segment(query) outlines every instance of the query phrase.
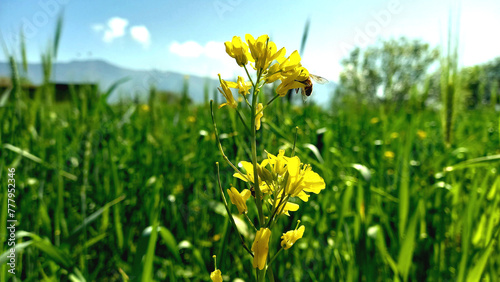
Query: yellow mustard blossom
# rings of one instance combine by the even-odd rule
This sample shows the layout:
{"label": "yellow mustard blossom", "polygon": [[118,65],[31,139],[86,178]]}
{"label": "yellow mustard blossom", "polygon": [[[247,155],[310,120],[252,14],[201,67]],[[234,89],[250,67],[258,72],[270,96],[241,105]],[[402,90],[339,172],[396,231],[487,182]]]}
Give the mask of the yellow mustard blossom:
{"label": "yellow mustard blossom", "polygon": [[389,159],[393,159],[395,157],[395,153],[391,151],[385,151],[384,153],[384,157],[388,158]]}
{"label": "yellow mustard blossom", "polygon": [[302,225],[297,229],[289,231],[285,233],[281,236],[282,242],[281,240],[281,245],[285,250],[288,249],[293,246],[293,245],[298,239],[302,238],[305,230],[305,226]]}
{"label": "yellow mustard blossom", "polygon": [[149,105],[145,104],[141,105],[140,109],[145,112],[148,112],[150,109]]}
{"label": "yellow mustard blossom", "polygon": [[246,96],[249,92],[250,88],[252,87],[252,83],[248,81],[249,82],[245,82],[243,78],[244,77],[238,76],[238,78],[236,84],[234,88],[238,89],[238,93],[244,96]]}
{"label": "yellow mustard blossom", "polygon": [[395,139],[399,137],[399,133],[395,132],[392,132],[390,136],[392,139]]}
{"label": "yellow mustard blossom", "polygon": [[277,80],[282,78],[281,72],[279,69],[279,64],[277,63],[278,64],[274,64],[269,68],[265,78],[265,83],[272,83],[276,81]]}
{"label": "yellow mustard blossom", "polygon": [[379,122],[381,120],[377,117],[373,117],[370,121],[371,124],[375,124]]}
{"label": "yellow mustard blossom", "polygon": [[210,275],[211,280],[214,282],[222,282],[223,280],[222,281],[221,271],[218,269],[217,269],[213,271]]}
{"label": "yellow mustard blossom", "polygon": [[[237,173],[233,174],[233,176],[246,182],[254,183],[254,173],[253,164],[249,162],[245,161],[241,161],[240,163],[243,168],[245,169],[246,173],[246,175],[241,175],[243,174]],[[260,183],[260,178],[259,181]]]}
{"label": "yellow mustard blossom", "polygon": [[275,156],[267,152],[268,159],[266,159],[262,162],[262,166],[264,167],[268,164],[269,164],[273,173],[281,176],[285,174],[287,161],[285,157],[284,158],[285,150],[279,150],[279,152],[278,156]]}
{"label": "yellow mustard blossom", "polygon": [[322,177],[320,177],[317,173],[313,172],[311,167],[300,163],[300,159],[296,156],[292,158],[288,158],[287,167],[288,174],[289,174],[285,189],[286,193],[293,197],[298,197],[304,201],[308,201],[308,196],[305,192],[311,192],[317,194],[325,188],[325,183]]}
{"label": "yellow mustard blossom", "polygon": [[299,53],[295,50],[289,57],[279,62],[279,70],[281,71],[283,76],[288,76],[292,75],[295,69],[301,67],[301,58]]}
{"label": "yellow mustard blossom", "polygon": [[261,271],[265,267],[268,254],[269,245],[268,245],[271,234],[271,230],[267,228],[261,228],[257,232],[251,250],[254,252],[253,265],[254,268],[259,268]]}
{"label": "yellow mustard blossom", "polygon": [[[279,79],[284,80],[282,79],[287,79],[290,81],[296,80],[297,75],[301,73],[299,71],[302,67],[300,62],[301,60],[299,53],[295,50],[288,58],[282,57],[277,58],[278,63],[271,66],[268,70],[266,77],[266,83],[271,83]],[[308,74],[304,73],[303,77],[297,80],[301,81],[307,79]]]}
{"label": "yellow mustard blossom", "polygon": [[253,58],[250,55],[248,51],[248,45],[243,42],[239,36],[234,36],[231,42],[225,42],[226,52],[228,55],[235,59],[238,65],[242,67],[247,64],[249,60],[253,62]]}
{"label": "yellow mustard blossom", "polygon": [[283,97],[289,91],[287,90],[304,87],[304,84],[300,81],[306,81],[309,77],[309,73],[307,69],[303,67],[298,67],[294,69],[290,71],[289,70],[290,75],[286,76],[283,75],[281,79],[282,83],[278,86],[276,90],[277,94],[278,94]]}
{"label": "yellow mustard blossom", "polygon": [[[296,211],[299,209],[299,205],[294,203],[289,202],[283,203],[280,204],[281,198],[282,197],[278,197],[276,201],[281,206],[277,207],[278,211],[277,210],[277,215],[284,214],[288,216],[290,216],[289,211]],[[274,207],[274,202],[272,199],[268,199],[269,203]]]}
{"label": "yellow mustard blossom", "polygon": [[213,258],[214,258],[215,269],[210,275],[211,280],[214,282],[223,282],[221,272],[218,268],[217,270],[216,261],[216,257],[214,254]]}
{"label": "yellow mustard blossom", "polygon": [[218,74],[221,88],[218,88],[219,92],[225,97],[227,102],[220,105],[219,108],[221,108],[226,105],[228,105],[231,107],[236,109],[238,105],[236,101],[235,101],[232,93],[230,89],[228,88],[236,88],[236,83],[232,82],[229,82],[222,79],[221,78],[220,74]]}
{"label": "yellow mustard blossom", "polygon": [[422,130],[418,130],[417,133],[418,138],[423,140],[424,139],[427,137],[427,133],[426,132]]}
{"label": "yellow mustard blossom", "polygon": [[261,119],[263,116],[263,105],[262,103],[258,103],[256,111],[257,114],[255,118],[255,122],[256,130],[259,130],[261,126]]}
{"label": "yellow mustard blossom", "polygon": [[255,61],[255,68],[258,70],[263,69],[267,69],[272,61],[276,60],[280,60],[283,58],[286,51],[285,48],[281,48],[278,52],[276,47],[275,42],[269,41],[269,35],[263,35],[259,37],[255,40],[253,36],[248,33],[245,37],[247,42],[252,56]]}
{"label": "yellow mustard blossom", "polygon": [[[241,161],[240,163],[243,168],[245,169],[246,173],[247,174],[234,173],[233,176],[239,179],[253,184],[254,182],[254,173],[253,164],[250,162],[245,161]],[[258,180],[260,189],[262,193],[266,193],[270,192],[270,187],[268,187],[266,183],[262,182],[262,180],[260,176],[258,176]],[[261,170],[261,165],[257,164],[258,170]]]}
{"label": "yellow mustard blossom", "polygon": [[227,189],[228,194],[230,198],[230,201],[235,205],[236,205],[239,212],[241,214],[247,213],[247,208],[246,201],[250,198],[251,194],[250,190],[246,189],[245,189],[240,193],[236,188],[232,187],[230,188],[232,189]]}

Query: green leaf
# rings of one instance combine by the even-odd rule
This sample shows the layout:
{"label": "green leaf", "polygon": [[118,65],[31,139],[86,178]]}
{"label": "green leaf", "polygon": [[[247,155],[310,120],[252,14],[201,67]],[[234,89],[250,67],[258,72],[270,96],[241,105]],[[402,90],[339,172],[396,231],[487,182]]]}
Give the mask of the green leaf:
{"label": "green leaf", "polygon": [[17,234],[17,238],[24,237],[28,237],[32,238],[32,245],[37,248],[44,253],[57,264],[66,269],[70,269],[73,265],[72,261],[69,255],[59,249],[53,245],[47,240],[42,239],[36,234],[24,231],[19,231]]}
{"label": "green leaf", "polygon": [[90,224],[98,218],[103,212],[107,210],[114,205],[125,199],[125,195],[123,195],[106,204],[95,212],[84,219],[83,223],[74,228],[72,232],[71,231],[71,236],[75,235],[77,233],[82,230],[84,226],[86,226]]}
{"label": "green leaf", "polygon": [[488,259],[494,248],[493,249],[494,244],[493,244],[495,240],[492,240],[488,245],[486,249],[481,255],[479,259],[469,272],[467,276],[467,282],[479,282],[483,272],[485,268],[488,261]]}
{"label": "green leaf", "polygon": [[158,227],[156,219],[155,222],[153,226],[147,227],[151,229],[151,233],[149,239],[147,250],[143,266],[142,277],[142,281],[153,281],[153,262],[155,255],[156,244],[158,235]]}
{"label": "green leaf", "polygon": [[181,258],[179,254],[179,251],[176,240],[171,231],[165,227],[161,226],[159,228],[159,233],[162,239],[165,243],[167,247],[178,262],[181,262]]}
{"label": "green leaf", "polygon": [[318,149],[315,145],[311,144],[304,144],[303,147],[310,150],[315,156],[319,162],[319,163],[323,164],[324,162],[324,161]]}
{"label": "green leaf", "polygon": [[10,89],[6,89],[0,98],[0,107],[5,107],[12,91],[12,88],[8,88]]}
{"label": "green leaf", "polygon": [[350,164],[349,166],[355,169],[359,172],[360,172],[365,181],[370,182],[372,175],[370,171],[366,166],[359,164],[355,163],[357,164]]}
{"label": "green leaf", "polygon": [[[421,208],[417,207],[416,211],[410,220],[408,227],[404,235],[403,240],[398,257],[398,269],[402,276],[404,281],[407,281],[407,279],[412,262],[413,255],[415,247],[416,228],[419,216],[419,212],[418,212]],[[423,204],[422,202],[419,202],[419,206]]]}

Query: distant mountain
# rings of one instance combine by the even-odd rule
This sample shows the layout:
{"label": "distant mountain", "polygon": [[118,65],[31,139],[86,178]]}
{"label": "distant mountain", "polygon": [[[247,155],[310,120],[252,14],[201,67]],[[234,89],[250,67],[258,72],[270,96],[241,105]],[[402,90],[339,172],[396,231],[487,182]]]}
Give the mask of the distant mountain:
{"label": "distant mountain", "polygon": [[[120,79],[128,78],[129,80],[120,85],[110,98],[110,101],[116,101],[120,97],[147,97],[150,86],[154,84],[158,90],[169,91],[180,93],[183,88],[185,76],[184,74],[166,71],[153,70],[149,71],[141,70],[132,70],[119,67],[102,60],[87,60],[85,61],[75,61],[64,63],[56,63],[53,67],[53,72],[52,81],[60,83],[98,83],[101,90],[105,90]],[[214,90],[219,84],[218,80],[189,75],[188,92],[191,99],[197,103],[203,102],[204,98],[204,88],[206,83],[208,83],[209,90],[209,97],[213,97]],[[325,86],[317,86],[312,100],[319,104],[325,104],[328,100],[335,87],[336,84],[332,82]],[[28,79],[35,85],[41,84],[43,80],[43,73],[41,64],[28,64]],[[0,76],[10,76],[10,68],[9,63],[4,62],[0,62]],[[219,101],[224,100],[220,96]]]}
{"label": "distant mountain", "polygon": [[[138,95],[143,97],[147,96],[150,86],[154,85],[160,90],[176,92],[180,92],[183,87],[185,75],[173,72],[153,70],[149,71],[142,71],[125,69],[111,64],[101,60],[90,60],[86,61],[74,61],[66,63],[56,63],[53,67],[53,72],[52,81],[60,83],[98,83],[101,90],[105,90],[117,81],[124,78],[130,79],[123,83],[113,94],[110,100],[115,100],[119,97],[134,97]],[[209,87],[213,88],[218,85],[218,81],[213,79],[208,79],[197,76],[189,76],[188,90],[191,98],[196,102],[202,102],[204,98],[203,90],[205,83],[209,83]],[[43,73],[41,64],[28,64],[28,79],[35,85],[41,84],[43,80]],[[0,76],[10,76],[10,67],[8,63],[0,63]]]}

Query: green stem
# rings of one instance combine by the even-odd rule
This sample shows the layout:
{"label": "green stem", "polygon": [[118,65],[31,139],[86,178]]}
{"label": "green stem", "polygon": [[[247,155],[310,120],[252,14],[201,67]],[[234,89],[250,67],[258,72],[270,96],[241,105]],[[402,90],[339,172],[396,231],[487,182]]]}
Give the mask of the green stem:
{"label": "green stem", "polygon": [[236,111],[241,121],[248,133],[252,133],[251,132],[246,123],[244,119],[243,118],[243,117],[238,109],[236,109]]}
{"label": "green stem", "polygon": [[[254,175],[254,186],[256,197],[255,196],[259,219],[259,226],[264,226],[264,217],[262,209],[262,203],[261,199],[262,197],[262,193],[259,186],[258,179],[257,161],[256,142],[256,127],[255,123],[256,111],[256,107],[258,99],[258,91],[260,90],[254,87],[253,92],[251,112],[251,146],[252,160]],[[259,71],[257,81],[260,81],[261,71]]]}
{"label": "green stem", "polygon": [[[262,193],[260,189],[258,180],[257,159],[256,133],[256,126],[255,122],[256,112],[256,108],[258,99],[259,89],[255,87],[253,89],[252,101],[251,114],[251,142],[252,160],[254,175],[254,179],[255,199],[259,217],[259,226],[261,227],[265,225],[264,216],[262,208]],[[262,270],[257,270],[257,281],[265,281],[266,267]],[[259,83],[262,72],[260,69],[258,72],[256,85]]]}
{"label": "green stem", "polygon": [[217,127],[216,128],[215,115],[213,109],[213,100],[211,100],[210,103],[211,113],[213,125],[214,127],[215,135],[218,147],[225,161],[238,173],[242,175],[245,175],[233,164],[225,154],[222,148],[222,146],[219,137]]}
{"label": "green stem", "polygon": [[257,229],[254,225],[252,221],[250,219],[246,213],[244,215],[247,220],[254,229],[256,232],[257,230]]}
{"label": "green stem", "polygon": [[[254,86],[254,92],[255,90],[255,86],[256,86],[253,82],[253,81],[246,67],[246,65],[244,65],[244,68],[247,75],[249,79],[252,84],[253,88]],[[258,78],[257,82],[259,80]]]}
{"label": "green stem", "polygon": [[296,142],[298,134],[298,129],[299,129],[297,125],[296,128],[294,140],[292,151],[291,157],[294,157],[296,146]]}
{"label": "green stem", "polygon": [[243,237],[239,231],[236,225],[231,212],[227,203],[224,192],[223,191],[220,180],[219,164],[218,162],[216,163],[217,169],[217,176],[218,184],[222,199],[230,220],[233,225],[234,228],[238,234],[244,248],[252,257],[254,256],[252,252],[247,246],[245,242]]}
{"label": "green stem", "polygon": [[270,267],[272,263],[273,261],[274,263],[274,261],[281,252],[283,249],[284,248],[280,248],[280,249],[271,259],[268,264],[268,267]]}
{"label": "green stem", "polygon": [[260,110],[257,114],[261,113],[260,112],[265,110],[273,101],[279,97],[279,95],[275,95],[270,101],[268,101],[261,111]]}

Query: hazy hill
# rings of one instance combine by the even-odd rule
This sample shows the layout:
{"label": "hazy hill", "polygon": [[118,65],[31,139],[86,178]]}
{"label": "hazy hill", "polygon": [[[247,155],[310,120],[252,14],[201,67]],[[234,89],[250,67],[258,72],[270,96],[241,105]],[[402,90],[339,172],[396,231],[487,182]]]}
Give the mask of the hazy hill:
{"label": "hazy hill", "polygon": [[[149,71],[143,70],[133,70],[122,68],[101,60],[88,60],[84,61],[75,61],[64,63],[58,63],[54,64],[52,81],[64,83],[82,83],[87,82],[98,83],[101,90],[104,90],[120,79],[127,77],[129,80],[121,85],[117,90],[110,98],[111,101],[116,101],[118,97],[146,97],[150,85],[154,85],[160,90],[176,92],[180,93],[183,87],[185,75],[173,72],[153,70]],[[214,79],[209,79],[197,76],[189,75],[188,94],[194,102],[203,102],[204,98],[204,88],[206,83],[209,83],[209,98],[213,97],[214,90],[219,84],[218,80]],[[315,93],[312,100],[320,104],[325,104],[335,87],[335,83],[331,83],[327,85],[315,87]],[[41,83],[43,79],[42,64],[28,64],[28,77],[31,82],[37,85]],[[4,62],[0,62],[0,76],[10,76],[10,67],[8,63]],[[222,101],[222,96],[218,101]]]}

